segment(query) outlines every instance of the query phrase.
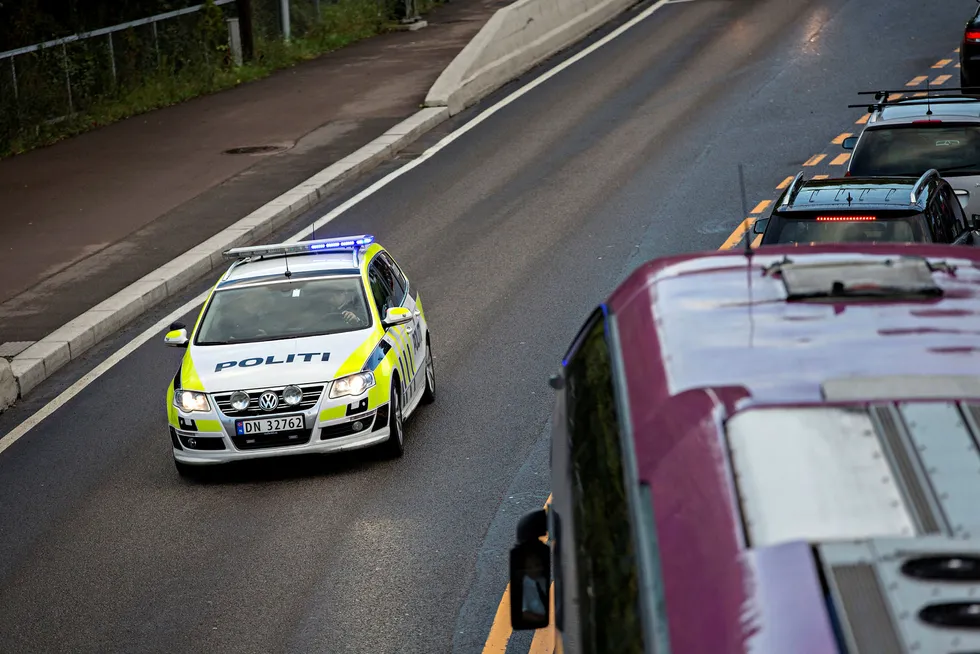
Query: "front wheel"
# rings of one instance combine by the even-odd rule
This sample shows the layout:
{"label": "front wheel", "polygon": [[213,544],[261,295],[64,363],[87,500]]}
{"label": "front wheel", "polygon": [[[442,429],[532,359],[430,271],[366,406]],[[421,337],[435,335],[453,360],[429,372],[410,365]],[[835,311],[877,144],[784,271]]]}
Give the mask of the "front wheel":
{"label": "front wheel", "polygon": [[426,342],[426,352],[427,356],[426,360],[425,377],[425,389],[421,401],[425,404],[432,404],[435,400],[435,382],[433,357],[430,340],[427,335]]}
{"label": "front wheel", "polygon": [[382,443],[382,450],[385,456],[392,458],[397,458],[402,456],[404,452],[404,420],[400,398],[400,394],[397,388],[397,380],[396,379],[391,390],[391,398],[389,404],[389,429],[390,431],[388,439]]}

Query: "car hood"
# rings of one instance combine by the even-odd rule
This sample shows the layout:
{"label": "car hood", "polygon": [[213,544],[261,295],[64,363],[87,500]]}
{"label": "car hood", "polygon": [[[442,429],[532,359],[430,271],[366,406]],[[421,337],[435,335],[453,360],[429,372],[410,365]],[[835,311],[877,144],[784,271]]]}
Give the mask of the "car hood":
{"label": "car hood", "polygon": [[192,346],[189,356],[205,391],[211,393],[327,382],[335,378],[340,367],[361,347],[365,361],[381,336],[373,328],[344,333],[296,339],[276,340],[242,344],[202,346]]}

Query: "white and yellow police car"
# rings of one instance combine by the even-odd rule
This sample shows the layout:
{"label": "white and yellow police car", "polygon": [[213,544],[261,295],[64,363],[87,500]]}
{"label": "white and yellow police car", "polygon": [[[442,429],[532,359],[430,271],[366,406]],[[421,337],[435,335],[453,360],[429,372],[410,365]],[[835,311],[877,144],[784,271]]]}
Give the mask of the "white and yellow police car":
{"label": "white and yellow police car", "polygon": [[165,338],[165,344],[187,349],[167,393],[167,410],[175,464],[180,475],[193,475],[207,465],[247,459],[309,453],[324,453],[378,446],[393,458],[403,454],[404,422],[420,404],[435,400],[435,382],[428,327],[419,293],[388,252],[369,235],[229,249],[223,255],[236,260],[213,287],[189,335],[184,324],[174,323]]}

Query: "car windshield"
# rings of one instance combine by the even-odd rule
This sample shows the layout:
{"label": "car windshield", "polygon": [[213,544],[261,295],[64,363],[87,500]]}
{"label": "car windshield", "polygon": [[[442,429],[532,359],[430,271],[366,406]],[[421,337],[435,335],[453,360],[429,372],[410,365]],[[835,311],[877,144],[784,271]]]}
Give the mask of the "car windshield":
{"label": "car windshield", "polygon": [[871,129],[866,130],[853,154],[850,170],[852,176],[903,176],[920,177],[927,169],[935,168],[942,174],[980,174],[980,125],[955,125],[943,126],[933,124]]}
{"label": "car windshield", "polygon": [[207,308],[195,341],[195,345],[216,345],[313,336],[352,331],[369,327],[372,323],[361,280],[355,276],[279,281],[215,291]]}
{"label": "car windshield", "polygon": [[831,242],[924,242],[929,240],[923,227],[921,213],[901,217],[871,220],[853,220],[817,221],[814,216],[795,218],[775,216],[769,220],[762,244],[805,244]]}

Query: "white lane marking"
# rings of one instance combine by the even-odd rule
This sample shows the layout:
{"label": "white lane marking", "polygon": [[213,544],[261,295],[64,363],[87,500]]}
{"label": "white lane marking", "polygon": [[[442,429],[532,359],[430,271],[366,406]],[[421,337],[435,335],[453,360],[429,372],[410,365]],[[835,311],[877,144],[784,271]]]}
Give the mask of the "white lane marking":
{"label": "white lane marking", "polygon": [[[620,27],[547,72],[502,99],[442,139],[417,158],[379,180],[320,218],[312,224],[284,242],[293,243],[307,238],[313,231],[314,226],[318,230],[352,207],[425,161],[500,110],[621,35],[653,14],[664,5],[688,0],[660,0]],[[206,291],[169,314],[111,355],[30,417],[0,438],[0,454],[32,429],[139,347],[164,330],[175,320],[202,304],[208,296]]]}
{"label": "white lane marking", "polygon": [[163,318],[134,339],[112,354],[26,420],[18,425],[4,436],[0,438],[0,454],[34,427],[66,403],[122,360],[149,340],[163,331],[176,319],[188,313],[202,304],[210,291],[206,291]]}
{"label": "white lane marking", "polygon": [[285,242],[296,242],[304,239],[340,215],[404,174],[420,165],[460,137],[503,108],[613,40],[647,18],[663,6],[679,0],[659,0],[629,21],[575,55],[510,94],[482,112],[470,121],[449,134],[434,145],[417,158],[387,175],[315,221],[311,226]]}

